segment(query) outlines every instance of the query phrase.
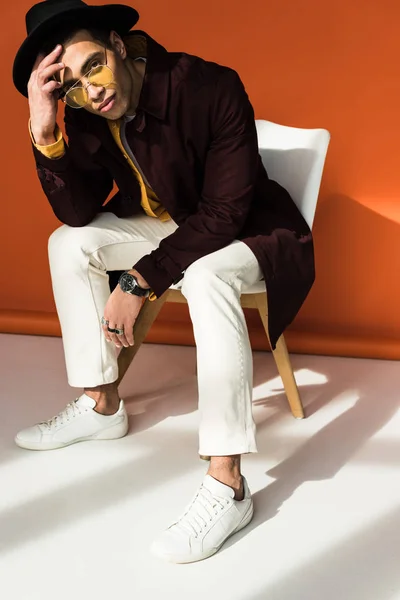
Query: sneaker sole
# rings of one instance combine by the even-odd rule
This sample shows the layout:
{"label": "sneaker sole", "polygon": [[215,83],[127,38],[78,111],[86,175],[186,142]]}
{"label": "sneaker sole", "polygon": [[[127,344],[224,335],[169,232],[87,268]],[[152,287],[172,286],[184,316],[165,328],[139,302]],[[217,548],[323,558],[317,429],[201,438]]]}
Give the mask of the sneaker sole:
{"label": "sneaker sole", "polygon": [[119,423],[108,428],[100,431],[92,435],[72,440],[68,442],[57,442],[46,444],[41,443],[43,442],[27,442],[20,439],[16,436],[14,441],[20,448],[37,451],[42,451],[53,450],[63,448],[73,444],[88,441],[111,440],[119,439],[125,436],[128,432],[129,427],[128,418],[122,423]]}
{"label": "sneaker sole", "polygon": [[194,556],[169,555],[165,555],[161,553],[157,553],[157,551],[153,551],[153,554],[159,558],[161,558],[169,562],[177,564],[187,564],[204,560],[211,557],[219,551],[228,539],[246,527],[251,521],[254,515],[254,506],[253,501],[248,510],[245,514],[242,520],[236,528],[229,534],[226,537],[218,547],[200,555]]}

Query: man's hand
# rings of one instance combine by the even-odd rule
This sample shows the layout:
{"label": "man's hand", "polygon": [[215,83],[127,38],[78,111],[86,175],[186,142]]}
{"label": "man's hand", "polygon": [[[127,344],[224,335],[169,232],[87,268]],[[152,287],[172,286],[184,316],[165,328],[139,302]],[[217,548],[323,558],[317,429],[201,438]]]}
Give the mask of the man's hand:
{"label": "man's hand", "polygon": [[62,50],[62,46],[58,45],[48,56],[39,55],[36,60],[28,84],[28,94],[31,124],[31,129],[35,142],[40,145],[48,145],[56,141],[54,134],[56,125],[56,121],[58,102],[58,91],[61,87],[61,84],[53,78],[66,66],[61,62],[56,62],[60,57]]}
{"label": "man's hand", "polygon": [[[112,293],[106,305],[104,312],[104,319],[110,323],[107,325],[103,325],[104,334],[107,340],[114,343],[117,348],[132,346],[134,345],[133,331],[133,327],[142,306],[143,299],[139,297],[122,291],[119,284]],[[120,335],[108,331],[108,328],[113,329],[123,329],[124,333]]]}

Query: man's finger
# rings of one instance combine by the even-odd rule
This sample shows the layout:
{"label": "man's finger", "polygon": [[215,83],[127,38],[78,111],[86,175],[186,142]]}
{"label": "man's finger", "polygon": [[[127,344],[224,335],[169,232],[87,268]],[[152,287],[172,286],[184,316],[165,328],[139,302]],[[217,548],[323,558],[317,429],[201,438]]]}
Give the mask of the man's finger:
{"label": "man's finger", "polygon": [[42,70],[54,63],[55,63],[57,59],[61,54],[62,50],[62,46],[61,45],[57,45],[55,49],[49,54],[48,55],[43,57],[43,54],[39,56],[38,57],[36,62],[35,63],[34,69]]}
{"label": "man's finger", "polygon": [[117,333],[117,338],[122,346],[127,347],[129,347],[129,344],[126,338],[125,334],[119,335]]}
{"label": "man's finger", "polygon": [[64,63],[55,63],[37,73],[37,81],[39,85],[44,85],[49,79],[53,79],[55,75],[65,68]]}
{"label": "man's finger", "polygon": [[130,322],[125,325],[125,327],[124,331],[126,340],[129,346],[133,346],[134,344],[133,328],[134,322]]}
{"label": "man's finger", "polygon": [[51,93],[53,93],[56,89],[60,89],[61,88],[61,84],[54,80],[53,80],[51,81],[50,81],[42,87],[42,91],[43,91],[50,94]]}
{"label": "man's finger", "polygon": [[106,339],[110,342],[114,343],[117,348],[121,348],[123,346],[122,345],[117,336],[115,332],[115,330],[119,327],[115,324],[114,324],[110,321],[107,325],[103,325],[103,330],[105,333]]}
{"label": "man's finger", "polygon": [[112,341],[110,336],[110,332],[108,330],[108,326],[104,324],[102,324],[102,327],[104,335],[107,341],[110,342]]}
{"label": "man's finger", "polygon": [[121,348],[122,346],[122,345],[118,338],[114,332],[109,332],[111,342],[114,343],[117,348]]}
{"label": "man's finger", "polygon": [[44,55],[43,54],[39,54],[36,59],[32,69],[28,84],[29,85],[37,79],[37,73],[39,66],[42,61],[44,57]]}
{"label": "man's finger", "polygon": [[125,322],[125,324],[121,325],[116,328],[118,331],[123,330],[123,331],[122,335],[117,333],[117,337],[121,343],[124,347],[128,347],[133,345],[133,322],[131,321],[127,321],[129,322]]}
{"label": "man's finger", "polygon": [[38,68],[40,64],[45,57],[46,56],[42,53],[39,53],[35,61],[33,66],[32,71],[36,71]]}

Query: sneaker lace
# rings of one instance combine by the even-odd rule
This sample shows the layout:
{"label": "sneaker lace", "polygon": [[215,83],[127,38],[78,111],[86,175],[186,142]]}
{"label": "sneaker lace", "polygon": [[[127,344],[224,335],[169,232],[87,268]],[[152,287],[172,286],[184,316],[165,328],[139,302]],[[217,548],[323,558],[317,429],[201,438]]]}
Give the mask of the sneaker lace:
{"label": "sneaker lace", "polygon": [[81,407],[74,401],[67,405],[65,409],[64,409],[57,415],[46,421],[41,422],[39,425],[47,429],[54,429],[58,427],[63,425],[67,421],[69,421],[76,416],[81,414],[87,410]]}
{"label": "sneaker lace", "polygon": [[175,525],[181,529],[196,537],[212,522],[215,518],[229,503],[228,499],[213,495],[203,484],[197,494],[183,515]]}

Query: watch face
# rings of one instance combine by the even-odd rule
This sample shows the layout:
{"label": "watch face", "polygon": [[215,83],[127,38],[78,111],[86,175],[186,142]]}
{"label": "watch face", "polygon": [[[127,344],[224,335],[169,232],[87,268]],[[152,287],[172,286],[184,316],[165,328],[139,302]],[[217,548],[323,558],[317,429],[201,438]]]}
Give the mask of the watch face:
{"label": "watch face", "polygon": [[120,283],[122,290],[126,292],[130,292],[136,287],[134,277],[128,273],[124,273],[121,277],[120,279]]}
{"label": "watch face", "polygon": [[119,280],[119,284],[122,290],[123,291],[135,295],[139,296],[144,297],[148,295],[148,290],[143,289],[139,286],[135,277],[127,272],[126,272],[121,275]]}

